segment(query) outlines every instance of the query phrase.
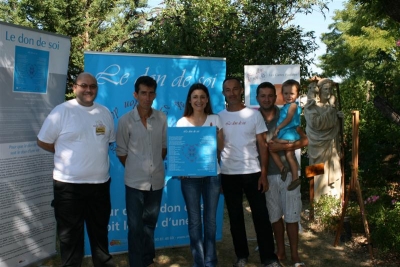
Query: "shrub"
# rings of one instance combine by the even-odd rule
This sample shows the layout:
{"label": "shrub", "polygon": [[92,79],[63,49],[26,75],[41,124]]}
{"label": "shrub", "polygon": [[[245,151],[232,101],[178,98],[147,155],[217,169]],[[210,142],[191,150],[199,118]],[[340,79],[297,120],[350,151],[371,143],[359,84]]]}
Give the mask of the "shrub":
{"label": "shrub", "polygon": [[396,200],[392,199],[387,195],[383,197],[376,196],[372,196],[366,199],[364,203],[371,234],[371,238],[373,245],[379,249],[383,253],[391,251],[400,251],[400,236],[398,232],[400,228],[400,203]]}
{"label": "shrub", "polygon": [[[381,253],[400,252],[400,235],[398,234],[400,227],[400,201],[394,199],[385,193],[384,195],[373,195],[365,199],[364,202],[365,211],[370,229],[371,241],[374,246],[378,248]],[[319,200],[314,202],[314,209],[316,220],[324,230],[335,231],[341,215],[341,208],[340,199],[327,195],[323,195]],[[359,228],[363,228],[361,217],[360,209],[357,203],[350,202],[346,210],[346,216],[351,217],[352,230]]]}
{"label": "shrub", "polygon": [[319,223],[322,228],[326,230],[333,231],[335,230],[339,219],[341,214],[341,206],[340,199],[338,199],[333,196],[328,195],[324,194],[320,198],[319,200],[314,202],[314,210],[315,216]]}

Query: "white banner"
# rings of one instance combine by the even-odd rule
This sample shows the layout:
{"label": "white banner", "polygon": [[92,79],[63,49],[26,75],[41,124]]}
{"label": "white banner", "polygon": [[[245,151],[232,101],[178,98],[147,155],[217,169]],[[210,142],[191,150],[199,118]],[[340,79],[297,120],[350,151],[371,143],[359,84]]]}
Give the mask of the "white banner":
{"label": "white banner", "polygon": [[25,266],[50,256],[56,252],[56,226],[53,209],[50,205],[53,198],[52,180],[53,160],[53,154],[45,152],[36,145],[36,136],[45,118],[54,107],[64,101],[70,46],[70,41],[68,37],[0,22],[0,182],[0,266],[5,267]]}
{"label": "white banner", "polygon": [[[276,91],[277,96],[276,105],[281,106],[285,104],[282,94],[282,85],[286,80],[291,79],[298,81],[300,84],[300,65],[245,65],[244,68],[245,80],[244,78],[245,88],[245,102],[246,106],[254,108],[259,108],[259,105],[256,99],[256,90],[259,84],[263,82],[269,82],[275,85]],[[296,157],[300,166],[301,159],[300,154],[302,150],[298,149],[295,152]],[[299,168],[298,174],[301,175],[301,169]]]}
{"label": "white banner", "polygon": [[244,68],[245,77],[244,81],[245,85],[245,103],[247,107],[252,107],[257,108],[259,107],[258,103],[256,99],[256,89],[259,84],[263,82],[269,82],[275,85],[277,97],[276,105],[283,105],[284,103],[281,90],[282,84],[285,80],[292,79],[300,82],[300,65],[245,65]]}

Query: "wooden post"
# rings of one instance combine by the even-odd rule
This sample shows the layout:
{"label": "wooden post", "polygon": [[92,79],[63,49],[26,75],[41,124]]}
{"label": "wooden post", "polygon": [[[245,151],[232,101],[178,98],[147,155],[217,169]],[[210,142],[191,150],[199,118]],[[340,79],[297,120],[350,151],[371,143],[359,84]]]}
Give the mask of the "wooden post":
{"label": "wooden post", "polygon": [[314,220],[314,176],[322,174],[324,174],[324,163],[318,163],[320,164],[309,165],[311,166],[306,166],[305,172],[305,176],[310,179],[309,183],[310,197],[310,207],[309,220]]}
{"label": "wooden post", "polygon": [[339,223],[338,222],[335,238],[334,242],[334,246],[335,248],[338,244],[339,239],[342,231],[343,230],[343,226],[344,218],[346,213],[347,205],[348,207],[349,197],[351,192],[351,188],[350,184],[347,188],[347,193],[346,193],[344,202],[342,204],[342,208],[341,217]]}
{"label": "wooden post", "polygon": [[[340,138],[340,154],[341,174],[342,174],[341,179],[341,199],[342,203],[344,202],[345,198],[345,172],[344,168],[345,164],[345,154],[344,150],[345,146],[344,137],[344,120],[343,118],[339,118],[340,126],[339,134]],[[338,83],[335,83],[337,95],[338,109],[339,110],[341,110],[341,98],[340,94],[339,85]]]}
{"label": "wooden post", "polygon": [[309,184],[310,204],[310,208],[309,219],[310,221],[314,221],[314,176],[313,176],[311,177],[310,178]]}
{"label": "wooden post", "polygon": [[371,244],[370,233],[368,223],[365,212],[364,204],[362,194],[359,183],[358,179],[356,179],[355,184],[358,200],[362,218],[363,223],[367,240],[368,244],[368,248],[370,255],[371,259],[374,259],[372,246]]}
{"label": "wooden post", "polygon": [[353,191],[356,187],[355,186],[356,181],[354,180],[358,179],[358,156],[359,138],[359,134],[358,136],[359,130],[359,111],[353,111],[352,114],[352,122],[353,126],[352,135],[353,140],[352,145],[352,178],[354,179],[351,179],[350,184]]}
{"label": "wooden post", "polygon": [[341,233],[343,228],[343,223],[346,211],[348,204],[350,192],[354,190],[356,191],[361,214],[364,227],[368,244],[368,247],[371,259],[373,259],[373,252],[371,243],[370,238],[370,234],[367,220],[365,212],[364,207],[363,199],[360,186],[358,179],[358,158],[359,136],[359,111],[353,111],[352,116],[353,132],[352,161],[351,166],[352,170],[350,184],[347,191],[347,195],[345,197],[345,202],[343,203],[342,210],[341,218],[337,228],[334,246],[337,246],[339,239]]}

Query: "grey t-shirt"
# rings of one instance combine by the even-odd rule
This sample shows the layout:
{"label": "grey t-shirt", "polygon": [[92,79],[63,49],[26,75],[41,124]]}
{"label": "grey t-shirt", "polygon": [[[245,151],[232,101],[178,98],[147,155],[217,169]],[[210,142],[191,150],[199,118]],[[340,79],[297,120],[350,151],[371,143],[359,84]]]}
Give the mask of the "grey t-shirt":
{"label": "grey t-shirt", "polygon": [[[271,140],[275,131],[279,117],[280,113],[280,109],[276,106],[275,107],[275,117],[269,122],[265,121],[266,125],[268,129],[267,134],[267,142]],[[271,156],[269,156],[268,171],[268,175],[275,175],[280,174],[280,170],[275,163]],[[290,168],[288,163],[286,159],[284,151],[280,151],[279,153],[282,163],[286,166],[290,173]]]}

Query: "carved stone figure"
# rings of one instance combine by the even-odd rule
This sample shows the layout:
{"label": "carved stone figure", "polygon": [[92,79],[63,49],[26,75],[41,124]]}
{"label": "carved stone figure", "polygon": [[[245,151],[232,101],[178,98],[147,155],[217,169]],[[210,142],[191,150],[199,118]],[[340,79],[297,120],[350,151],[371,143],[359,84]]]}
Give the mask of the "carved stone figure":
{"label": "carved stone figure", "polygon": [[[304,113],[307,124],[306,131],[309,140],[308,151],[310,165],[320,163],[324,163],[324,174],[320,175],[314,177],[314,197],[317,201],[324,193],[339,198],[341,191],[341,168],[340,164],[338,135],[340,126],[340,122],[339,117],[343,117],[343,113],[336,110],[335,105],[336,99],[333,93],[334,82],[329,79],[321,79],[317,85],[317,89],[310,85],[308,95],[309,99],[304,109]],[[317,93],[319,98],[312,99],[313,91]]]}
{"label": "carved stone figure", "polygon": [[315,103],[311,100],[314,100],[315,102],[319,102],[319,89],[315,80],[308,85],[307,98],[307,104],[304,106],[307,107],[307,105]]}

